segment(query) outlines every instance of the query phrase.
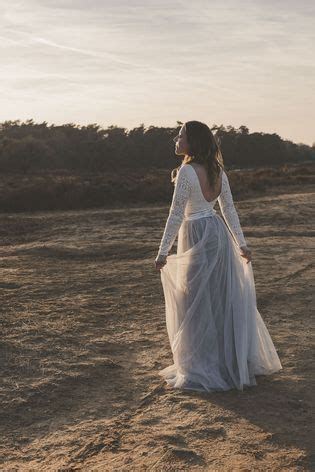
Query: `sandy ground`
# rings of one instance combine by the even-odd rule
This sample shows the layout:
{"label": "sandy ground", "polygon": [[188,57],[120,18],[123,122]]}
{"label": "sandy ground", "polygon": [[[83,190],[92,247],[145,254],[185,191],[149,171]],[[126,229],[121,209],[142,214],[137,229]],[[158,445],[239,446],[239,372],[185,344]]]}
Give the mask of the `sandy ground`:
{"label": "sandy ground", "polygon": [[168,212],[168,206],[114,210],[72,211],[51,213],[0,215],[1,257],[1,409],[1,470],[6,471],[138,471],[142,470],[167,471],[198,470],[221,471],[290,471],[315,470],[311,455],[311,402],[313,390],[311,383],[311,337],[312,279],[314,275],[311,256],[314,227],[311,190],[292,187],[281,194],[236,202],[245,235],[252,249],[258,308],[269,330],[283,365],[283,371],[267,377],[257,377],[258,385],[240,392],[206,393],[172,390],[157,373],[171,362],[171,353],[165,325],[164,304],[160,275],[154,268],[154,261]]}

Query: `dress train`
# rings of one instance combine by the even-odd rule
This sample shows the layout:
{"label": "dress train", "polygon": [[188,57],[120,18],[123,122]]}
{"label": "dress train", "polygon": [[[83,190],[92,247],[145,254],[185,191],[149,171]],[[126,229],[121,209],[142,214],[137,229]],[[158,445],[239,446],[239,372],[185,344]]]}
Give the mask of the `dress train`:
{"label": "dress train", "polygon": [[228,390],[234,388],[242,391],[244,386],[258,385],[254,375],[268,375],[283,369],[272,340],[256,305],[256,295],[252,265],[240,256],[240,251],[223,220],[214,210],[210,215],[195,219],[184,219],[178,234],[177,253],[169,255],[166,263],[161,270],[161,280],[164,293],[167,330],[173,355],[173,364],[158,372],[169,385],[176,388],[206,391]]}

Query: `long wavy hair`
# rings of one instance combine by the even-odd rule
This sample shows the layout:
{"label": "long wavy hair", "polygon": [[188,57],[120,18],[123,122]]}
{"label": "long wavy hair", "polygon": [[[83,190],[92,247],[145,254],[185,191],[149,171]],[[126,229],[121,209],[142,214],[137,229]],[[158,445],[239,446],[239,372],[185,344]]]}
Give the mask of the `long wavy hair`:
{"label": "long wavy hair", "polygon": [[188,144],[189,149],[182,162],[182,164],[171,171],[171,181],[175,183],[178,170],[183,163],[187,163],[194,162],[202,164],[206,168],[210,185],[214,187],[220,173],[220,168],[224,169],[224,164],[218,137],[214,135],[209,127],[204,123],[197,121],[187,121],[185,125]]}

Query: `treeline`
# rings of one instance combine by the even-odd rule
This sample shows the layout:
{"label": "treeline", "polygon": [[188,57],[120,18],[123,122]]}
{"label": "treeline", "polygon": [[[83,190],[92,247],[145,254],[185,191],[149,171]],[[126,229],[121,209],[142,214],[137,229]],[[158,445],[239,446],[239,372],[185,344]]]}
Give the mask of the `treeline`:
{"label": "treeline", "polygon": [[[121,169],[167,169],[179,163],[174,154],[174,139],[182,124],[179,120],[175,127],[140,126],[130,130],[122,127],[112,126],[104,128],[94,123],[83,127],[72,123],[57,126],[53,124],[48,126],[47,122],[35,123],[32,119],[25,122],[17,121],[6,121],[0,124],[0,171],[5,172],[29,173],[45,170],[67,170],[73,172],[104,172],[112,170],[117,171]],[[213,125],[210,129],[217,134],[222,149],[225,165],[229,168],[252,168],[289,163],[303,163],[315,157],[315,144],[311,147],[301,143],[297,144],[283,139],[275,133],[271,134],[258,132],[250,133],[246,125],[238,128]]]}

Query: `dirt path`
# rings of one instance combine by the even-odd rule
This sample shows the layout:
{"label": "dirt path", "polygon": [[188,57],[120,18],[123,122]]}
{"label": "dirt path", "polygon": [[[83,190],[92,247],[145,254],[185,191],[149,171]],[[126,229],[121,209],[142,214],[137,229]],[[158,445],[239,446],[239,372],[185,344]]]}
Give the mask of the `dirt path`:
{"label": "dirt path", "polygon": [[283,371],[270,377],[257,377],[258,386],[244,390],[207,394],[171,390],[158,375],[158,371],[172,361],[165,323],[163,296],[159,273],[155,271],[153,262],[168,212],[168,207],[121,210],[80,211],[34,214],[0,215],[1,257],[2,274],[0,279],[2,338],[0,347],[1,357],[1,471],[146,470],[166,471],[197,470],[222,471],[289,471],[312,470],[311,445],[311,399],[314,388],[311,384],[311,315],[314,272],[312,262],[314,227],[312,220],[314,195],[309,190],[305,193],[291,193],[248,200],[236,203],[245,235],[252,248],[258,308],[271,334],[283,366]]}

